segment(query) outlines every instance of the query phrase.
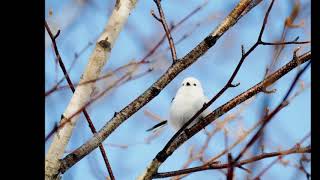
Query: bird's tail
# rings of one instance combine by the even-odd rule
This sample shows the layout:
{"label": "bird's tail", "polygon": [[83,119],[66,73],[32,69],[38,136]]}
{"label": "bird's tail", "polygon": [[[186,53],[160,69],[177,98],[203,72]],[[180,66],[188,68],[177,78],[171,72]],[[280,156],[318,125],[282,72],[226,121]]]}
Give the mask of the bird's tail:
{"label": "bird's tail", "polygon": [[160,129],[166,125],[167,125],[167,120],[165,120],[155,125],[149,129],[145,130],[148,131],[155,131],[159,129]]}

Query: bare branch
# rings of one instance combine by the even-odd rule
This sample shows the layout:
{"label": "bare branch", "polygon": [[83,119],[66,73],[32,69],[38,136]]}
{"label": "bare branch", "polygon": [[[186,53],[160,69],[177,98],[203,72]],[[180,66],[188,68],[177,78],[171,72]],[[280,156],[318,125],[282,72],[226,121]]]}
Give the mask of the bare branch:
{"label": "bare branch", "polygon": [[286,42],[276,42],[272,43],[268,42],[261,42],[262,45],[282,45],[297,44],[307,44],[312,42],[310,41],[300,41],[302,42],[294,41],[290,41]]}
{"label": "bare branch", "polygon": [[[183,131],[206,109],[214,102],[229,88],[238,86],[241,83],[238,83],[235,85],[232,84],[232,82],[236,76],[241,66],[246,58],[257,46],[261,44],[262,41],[261,38],[263,34],[268,17],[272,7],[274,1],[272,1],[265,15],[263,23],[257,40],[255,44],[246,52],[245,52],[243,44],[241,47],[241,52],[242,52],[240,60],[233,73],[230,78],[226,84],[209,102],[204,104],[202,108],[189,119],[174,135],[168,142],[163,149],[162,152],[166,152],[167,150],[170,146],[176,139],[181,133]],[[265,86],[262,90],[262,91],[266,93],[270,93],[273,91],[267,91]],[[188,134],[188,130],[186,130],[187,135]]]}
{"label": "bare branch", "polygon": [[[158,49],[165,39],[166,38],[166,34],[164,34],[157,44],[140,60],[136,62],[131,62],[118,68],[107,74],[96,79],[93,79],[85,82],[79,83],[74,84],[77,85],[81,85],[85,84],[90,83],[101,80],[110,76],[111,76],[111,74],[119,71],[130,66],[141,64],[147,64],[151,62],[152,61],[147,61],[148,58],[153,55],[156,50]],[[178,22],[171,27],[170,30],[171,31],[175,30],[177,28],[181,25],[198,12],[203,9],[204,6],[207,5],[208,1],[205,1],[205,2],[197,7],[192,11],[184,17]],[[64,78],[62,78],[57,84],[45,93],[46,96],[50,95],[52,93],[57,90],[60,90],[67,87],[69,86],[60,86],[59,88],[59,85],[63,82]],[[73,61],[71,66],[68,71],[70,72],[71,67],[73,66],[75,61],[82,53],[83,52],[91,46],[92,44],[90,41],[87,46],[80,51],[79,53],[75,53],[75,58]]]}
{"label": "bare branch", "polygon": [[[235,163],[235,167],[239,167],[240,166],[258,161],[267,158],[278,156],[282,156],[297,153],[311,153],[311,146],[306,146],[308,147],[298,147],[292,148],[288,150],[276,152],[267,153],[263,153],[259,155],[241,161],[236,164]],[[158,173],[152,178],[163,178],[180,175],[183,174],[192,173],[200,171],[208,170],[213,169],[222,169],[227,168],[229,167],[229,163],[222,164],[218,164],[214,163],[216,164],[206,164],[202,166],[191,168],[175,171]]]}
{"label": "bare branch", "polygon": [[292,60],[280,69],[269,76],[264,80],[231,100],[223,105],[219,107],[207,116],[201,121],[198,122],[187,131],[182,132],[164,152],[165,148],[158,153],[149,166],[146,173],[147,173],[146,180],[152,177],[160,166],[174,151],[186,141],[209,124],[236,106],[255,95],[261,92],[263,88],[267,87],[279,79],[286,74],[299,65],[308,61],[311,59],[311,52],[307,52],[298,58]]}
{"label": "bare branch", "polygon": [[[202,9],[207,3],[206,1],[205,3],[204,3],[197,7],[191,12],[188,14],[183,18],[176,24],[175,24],[170,28],[170,32],[174,30],[189,19],[190,18]],[[167,34],[164,34],[158,43],[140,60],[144,62],[145,62],[147,58],[148,58],[155,53],[155,52],[160,46],[164,41],[167,36],[165,35]],[[169,48],[170,50],[170,45]],[[152,11],[151,12],[152,14]]]}
{"label": "bare branch", "polygon": [[161,4],[160,0],[154,0],[155,4],[156,3],[160,17],[161,18],[157,17],[154,13],[154,11],[151,11],[151,13],[155,19],[157,19],[162,25],[165,31],[169,44],[173,61],[173,63],[176,63],[177,59],[176,51],[172,36],[171,35],[170,31],[166,22],[163,10],[161,6]]}
{"label": "bare branch", "polygon": [[226,18],[220,25],[192,50],[180,60],[176,63],[171,66],[156,82],[143,93],[123,109],[114,117],[110,120],[107,123],[94,137],[90,139],[84,144],[73,152],[65,157],[61,162],[61,172],[64,172],[89,153],[93,150],[106,138],[121,124],[142,107],[149,102],[160,93],[160,91],[178,75],[182,71],[194,63],[197,59],[208,51],[226,31],[230,29],[239,19],[240,14],[241,14],[251,1],[249,0],[242,0],[238,5]]}

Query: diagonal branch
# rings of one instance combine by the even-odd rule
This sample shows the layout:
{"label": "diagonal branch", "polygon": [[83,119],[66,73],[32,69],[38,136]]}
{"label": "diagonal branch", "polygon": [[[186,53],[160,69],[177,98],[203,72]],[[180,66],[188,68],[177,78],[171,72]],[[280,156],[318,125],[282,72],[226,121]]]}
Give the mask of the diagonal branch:
{"label": "diagonal branch", "polygon": [[259,83],[254,86],[241,94],[237,96],[228,102],[221,106],[216,109],[208,115],[201,121],[198,122],[188,130],[188,133],[185,131],[180,134],[173,142],[166,151],[160,151],[153,160],[150,164],[147,169],[141,177],[141,179],[150,179],[156,172],[162,163],[179,147],[186,141],[205,127],[212,122],[226,113],[233,108],[257,94],[264,91],[262,90],[264,89],[272,84],[296,67],[301,64],[305,63],[311,59],[311,53],[310,51],[302,55],[292,59],[291,61]]}
{"label": "diagonal branch", "polygon": [[61,123],[50,131],[46,137],[45,140],[46,141],[55,133],[59,131],[62,128],[75,116],[80,113],[87,107],[92,104],[96,101],[102,97],[108,92],[112,89],[126,83],[127,82],[131,80],[137,79],[143,76],[152,71],[152,69],[148,69],[147,71],[140,73],[134,76],[132,76],[132,72],[128,72],[119,78],[114,82],[112,83],[106,88],[101,92],[95,96],[91,98],[91,100],[85,104],[73,114],[65,121]]}
{"label": "diagonal branch", "polygon": [[[54,37],[52,33],[52,32],[48,25],[46,19],[45,22],[45,27],[52,41],[56,57],[57,57],[59,64],[62,70],[70,88],[74,94],[75,88],[72,82],[66,69],[64,64],[57,47],[56,40],[56,39],[60,33],[60,29]],[[103,144],[100,144],[99,147],[101,154],[105,163],[110,176],[111,180],[115,180],[110,163],[109,162],[104,148]],[[82,111],[89,125],[89,127],[93,134],[97,132],[95,127],[86,109],[83,109]]]}
{"label": "diagonal branch", "polygon": [[[203,170],[207,170],[206,169],[214,164],[217,164],[216,158],[217,159],[222,156],[222,155],[228,151],[227,149],[231,149],[231,148],[240,141],[235,142],[235,143],[218,155],[212,158],[206,163],[205,164],[198,167],[194,167],[189,169],[184,169],[172,172],[158,173],[155,176],[155,178],[158,178],[158,175],[160,175],[159,178],[170,177],[166,175],[175,176],[177,176],[183,174],[187,174],[186,171],[193,170],[187,173],[190,173],[195,172]],[[245,136],[242,136],[238,139],[243,139],[253,130],[257,127],[264,122],[264,119],[260,120],[250,129],[251,130],[246,131]],[[310,137],[310,132],[305,136],[294,146],[292,148],[300,147],[301,144],[309,137]],[[258,177],[259,177],[271,166],[269,166],[265,169],[258,175],[254,178],[252,179],[258,179]],[[271,165],[280,159],[279,158],[283,155],[279,155],[277,159],[271,163]],[[292,98],[296,97],[297,93],[299,93],[302,91],[298,92],[288,99],[292,100]],[[236,165],[236,167],[240,168],[244,168],[240,165]],[[285,105],[283,105],[279,108],[281,109],[285,107]],[[228,163],[228,168],[230,168],[231,163]],[[275,112],[275,110],[274,110],[274,112],[269,113],[271,114]],[[162,176],[162,174],[165,174],[165,176]]]}
{"label": "diagonal branch", "polygon": [[[270,11],[274,1],[272,1],[272,2],[268,9],[264,18],[264,19],[257,41],[246,53],[242,44],[241,48],[241,52],[242,52],[240,60],[230,78],[223,88],[207,103],[203,105],[203,107],[194,114],[174,135],[168,142],[165,146],[162,151],[166,151],[172,143],[183,130],[184,130],[206,109],[218,99],[227,89],[238,86],[240,83],[234,84],[236,85],[232,84],[232,83],[244,61],[246,58],[248,56],[260,45],[264,43],[261,39],[265,28]],[[275,91],[268,91],[265,89],[262,91],[266,93],[271,93]],[[296,38],[294,42],[293,40],[291,43],[295,42],[299,39]]]}
{"label": "diagonal branch", "polygon": [[90,139],[85,143],[74,151],[65,157],[61,162],[61,167],[60,171],[63,173],[84,157],[91,152],[118,127],[131,116],[135,113],[141,108],[149,102],[160,93],[163,88],[167,85],[181,72],[187,68],[196,61],[200,57],[206,53],[210,48],[214,46],[218,39],[234,25],[235,25],[240,18],[239,18],[243,12],[253,0],[241,0],[238,4],[219,26],[192,50],[180,60],[176,63],[171,65],[167,71],[150,87],[138,97],[124,108],[112,118],[107,123],[94,137]]}
{"label": "diagonal branch", "polygon": [[[142,57],[140,61],[135,62],[131,62],[117,68],[111,72],[107,73],[107,74],[97,78],[98,79],[93,79],[82,83],[81,85],[84,84],[97,81],[106,78],[110,76],[114,73],[123,69],[134,65],[135,66],[141,64],[146,64],[151,62],[147,60],[147,59],[154,54],[157,49],[158,49],[165,39],[166,38],[166,34],[164,34],[155,46]],[[171,25],[170,32],[176,29],[177,28],[197,13],[201,10],[207,5],[208,1],[205,1],[205,2],[198,6],[192,11],[185,16],[179,21],[175,24]],[[63,82],[64,78],[64,76],[57,84],[45,93],[46,97],[47,96],[54,92],[54,91],[63,89],[69,86],[58,86]],[[76,53],[75,52],[75,57],[68,71],[70,74],[70,71],[75,62],[75,61],[85,50],[89,48],[92,44],[93,43],[89,42],[86,47],[83,48],[80,52]],[[76,86],[80,85],[79,83],[75,83]]]}
{"label": "diagonal branch", "polygon": [[177,62],[177,58],[176,51],[172,36],[171,35],[170,31],[166,22],[166,21],[163,10],[161,6],[161,4],[160,0],[154,0],[155,4],[156,3],[160,17],[157,17],[154,13],[154,11],[151,11],[152,16],[159,21],[162,25],[165,31],[169,44],[173,61],[173,63],[175,63]]}

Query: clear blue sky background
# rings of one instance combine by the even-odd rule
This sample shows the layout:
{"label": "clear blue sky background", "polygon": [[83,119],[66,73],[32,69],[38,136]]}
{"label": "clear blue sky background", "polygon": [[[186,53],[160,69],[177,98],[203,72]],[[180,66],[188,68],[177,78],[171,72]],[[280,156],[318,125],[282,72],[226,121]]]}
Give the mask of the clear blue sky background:
{"label": "clear blue sky background", "polygon": [[[145,130],[157,123],[144,114],[145,109],[159,115],[164,119],[168,119],[168,111],[171,101],[183,78],[193,76],[200,80],[207,96],[212,97],[222,88],[233,71],[241,55],[241,43],[247,49],[255,43],[262,23],[264,14],[270,2],[265,0],[244,17],[218,41],[216,45],[190,67],[181,73],[154,99],[120,126],[113,134],[104,141],[107,154],[115,175],[117,179],[134,179],[142,172],[174,133],[169,127],[156,139],[150,144],[143,143],[145,138],[149,135]],[[62,29],[57,41],[59,50],[67,68],[71,65],[75,53],[81,51],[88,42],[94,42],[102,31],[110,15],[115,1],[107,1],[93,0],[89,1],[73,0],[59,1],[47,0],[45,5],[46,19],[53,29]],[[150,14],[151,9],[157,10],[152,0],[140,1],[132,12],[124,29],[116,42],[109,60],[102,72],[114,69],[131,61],[140,59],[148,52],[143,44],[149,49],[155,45],[164,33],[162,27]],[[310,131],[310,89],[307,88],[273,119],[266,129],[266,152],[276,151],[279,146],[283,149],[290,148]],[[119,111],[143,92],[164,73],[170,62],[170,51],[165,52],[162,67],[136,80],[131,81],[115,89],[102,99],[92,105],[87,109],[97,129],[101,128],[113,115],[115,111]],[[181,38],[183,34],[191,30],[199,22],[203,22],[192,33],[188,38],[177,45],[177,57],[182,57],[201,41],[205,36],[215,28],[239,1],[233,0],[228,1],[216,0],[210,2],[199,12],[172,33],[174,40]],[[238,87],[229,90],[209,108],[214,109],[262,80],[266,67],[272,58],[273,46],[261,46],[256,49],[246,60],[234,82],[242,83]],[[269,95],[259,94],[241,115],[241,121],[245,129],[251,127],[261,117],[261,105],[267,95],[270,99],[270,109],[274,108],[281,100],[298,70],[293,70],[274,85],[278,92]],[[107,172],[100,151],[96,149],[64,174],[63,179],[69,180],[76,179],[105,179]],[[265,41],[272,42],[280,38],[285,18],[289,15],[292,8],[292,0],[277,0],[273,8],[263,37]],[[54,93],[46,98],[45,127],[47,134],[59,120],[72,95],[68,88]],[[176,23],[204,1],[194,0],[185,1],[181,0],[169,1],[162,0],[162,5],[168,21]],[[190,146],[195,145],[199,148],[205,138],[204,132],[200,132],[176,151],[160,168],[160,172],[180,169],[182,165],[186,160]],[[56,76],[59,80],[63,75],[60,69],[54,62],[55,58],[50,41],[46,32],[46,51],[45,56],[46,90],[50,89],[56,82]],[[286,39],[292,40],[297,36],[302,40],[310,40],[310,1],[301,1],[302,11],[295,22],[299,23],[303,20],[305,24],[303,28],[290,29]],[[71,137],[67,151],[72,151],[88,140],[92,134],[82,114]],[[276,164],[264,175],[262,179],[306,179],[302,173],[296,173],[296,168]],[[90,46],[80,57],[70,74],[73,81],[77,83],[95,46]],[[211,140],[207,153],[208,157],[213,156],[225,148],[223,135],[221,131]],[[184,179],[225,179],[224,174],[216,170],[193,173]],[[297,45],[287,45],[279,59],[278,68],[291,60],[293,50]],[[240,119],[236,119],[228,126],[231,136],[228,144],[233,143]],[[254,174],[258,172],[275,158],[270,158],[259,162]],[[291,165],[298,162],[300,155],[291,155],[284,158],[290,160]],[[307,84],[311,82],[309,68],[301,79]],[[129,148],[123,149],[107,145],[110,144],[129,144]],[[236,155],[245,143],[241,143],[230,152]],[[157,52],[161,52],[169,46],[166,40]],[[236,169],[237,177],[245,177],[244,171]],[[311,46],[307,45],[302,48],[301,53],[309,50]],[[205,20],[211,15],[217,15],[213,20]],[[46,152],[51,142],[51,138],[46,144]],[[196,166],[202,164],[196,161],[190,166]],[[49,16],[49,9],[53,10],[53,15]],[[303,145],[311,143],[309,138]],[[227,159],[223,157],[219,160],[223,162]],[[310,164],[306,168],[310,173]],[[230,112],[235,112],[238,107]]]}

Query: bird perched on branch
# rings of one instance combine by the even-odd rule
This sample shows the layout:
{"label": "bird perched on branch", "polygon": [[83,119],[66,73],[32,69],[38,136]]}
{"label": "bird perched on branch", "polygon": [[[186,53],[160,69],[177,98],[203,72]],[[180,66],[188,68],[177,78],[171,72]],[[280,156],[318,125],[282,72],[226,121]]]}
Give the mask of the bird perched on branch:
{"label": "bird perched on branch", "polygon": [[[181,85],[172,101],[170,109],[170,116],[168,122],[167,120],[163,121],[149,129],[146,131],[155,131],[163,127],[168,124],[176,131],[177,131],[201,109],[204,104],[208,102],[207,98],[204,94],[201,84],[196,78],[192,77],[188,77],[183,80]],[[209,110],[206,108],[188,127],[188,128],[192,126],[202,118],[209,114]]]}

